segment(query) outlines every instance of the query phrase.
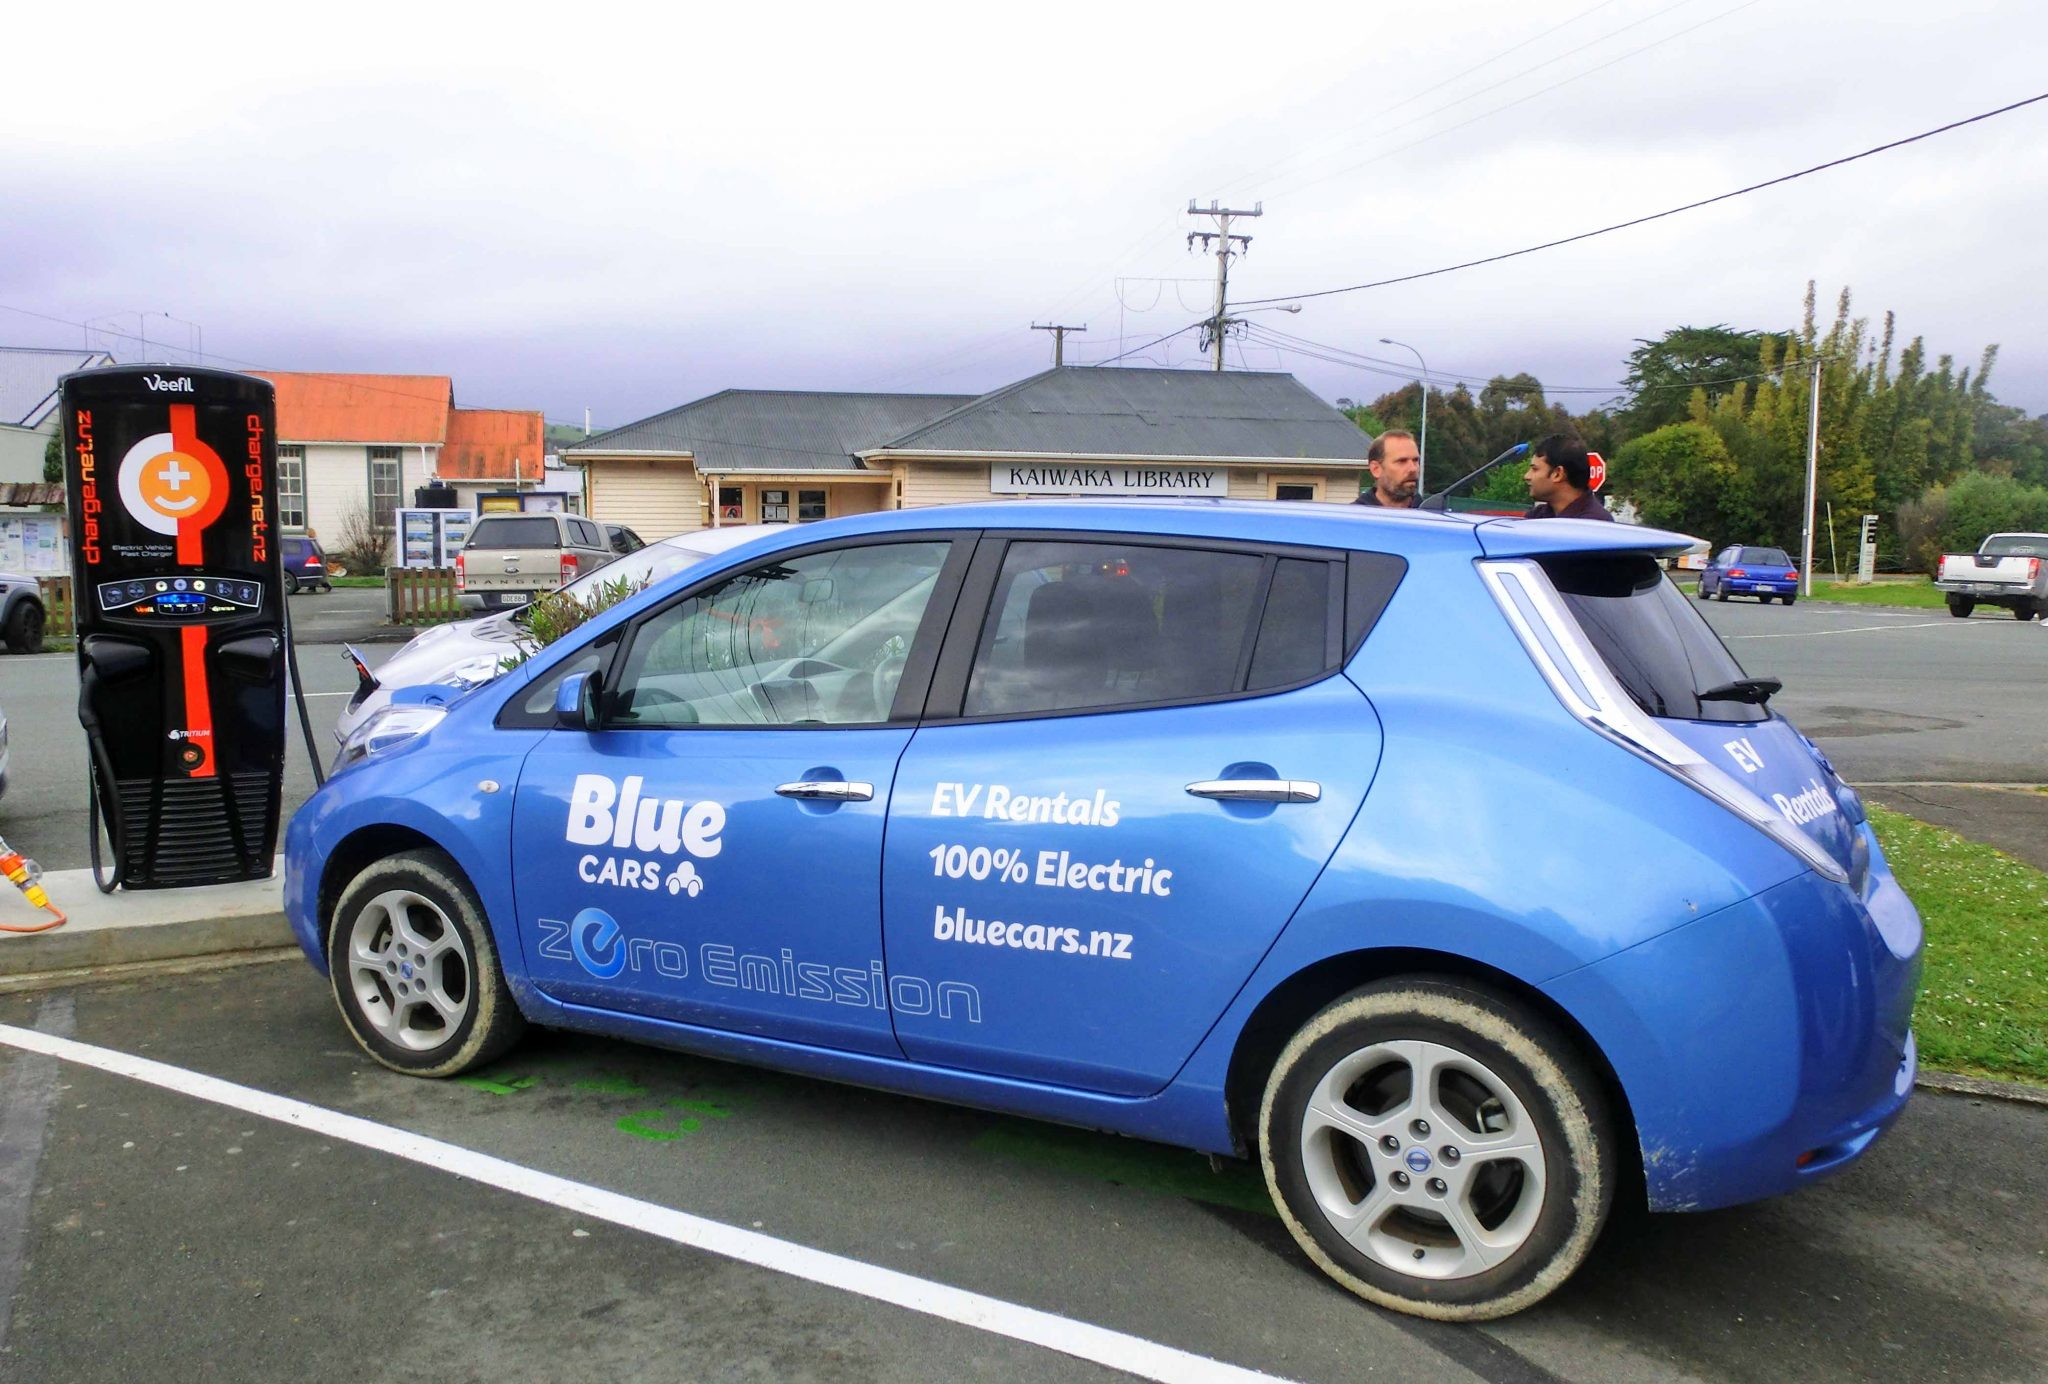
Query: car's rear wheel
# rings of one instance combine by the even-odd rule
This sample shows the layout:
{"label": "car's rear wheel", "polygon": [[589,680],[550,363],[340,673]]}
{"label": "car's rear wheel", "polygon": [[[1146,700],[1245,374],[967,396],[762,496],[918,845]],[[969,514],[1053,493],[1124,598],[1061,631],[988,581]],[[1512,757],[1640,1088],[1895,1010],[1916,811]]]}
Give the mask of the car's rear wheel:
{"label": "car's rear wheel", "polygon": [[358,1043],[378,1062],[406,1074],[430,1077],[452,1076],[495,1059],[517,1041],[525,1026],[506,985],[482,907],[454,861],[439,850],[423,849],[393,855],[366,868],[351,881],[337,902],[327,948],[331,986],[344,1020]]}
{"label": "car's rear wheel", "polygon": [[45,618],[43,608],[34,601],[23,599],[6,619],[4,633],[4,643],[16,653],[33,654],[42,652],[44,645]]}
{"label": "car's rear wheel", "polygon": [[1947,600],[1947,607],[1951,615],[1957,618],[1967,618],[1973,613],[1976,603],[1973,599],[1951,596]]}
{"label": "car's rear wheel", "polygon": [[287,569],[283,574],[283,584],[286,595],[288,596],[297,594],[300,588],[300,584],[296,575]]}
{"label": "car's rear wheel", "polygon": [[1793,604],[1795,600],[1795,594],[1786,594],[1780,597],[1783,604],[1789,606]]}
{"label": "car's rear wheel", "polygon": [[1553,1291],[1583,1262],[1608,1214],[1618,1174],[1610,1120],[1600,1086],[1571,1044],[1552,1026],[1488,991],[1451,978],[1399,978],[1364,987],[1326,1007],[1295,1034],[1269,1075],[1259,1119],[1259,1151],[1270,1192],[1296,1242],[1332,1279],[1369,1301],[1412,1314],[1446,1320],[1485,1320],[1520,1311]]}
{"label": "car's rear wheel", "polygon": [[1720,601],[1725,602],[1729,597],[1725,586],[1718,589],[1715,594],[1715,598]]}

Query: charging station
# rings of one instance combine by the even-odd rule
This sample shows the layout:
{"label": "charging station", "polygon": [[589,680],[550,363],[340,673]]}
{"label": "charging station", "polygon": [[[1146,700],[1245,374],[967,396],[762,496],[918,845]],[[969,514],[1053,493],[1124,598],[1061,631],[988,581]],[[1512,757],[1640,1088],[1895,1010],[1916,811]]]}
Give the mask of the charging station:
{"label": "charging station", "polygon": [[164,367],[110,367],[68,375],[59,383],[71,531],[74,612],[81,678],[79,714],[92,751],[92,788],[116,855],[114,883],[129,888],[175,887],[268,877],[276,848],[284,755],[287,634],[277,524],[274,387],[267,381],[213,369]]}

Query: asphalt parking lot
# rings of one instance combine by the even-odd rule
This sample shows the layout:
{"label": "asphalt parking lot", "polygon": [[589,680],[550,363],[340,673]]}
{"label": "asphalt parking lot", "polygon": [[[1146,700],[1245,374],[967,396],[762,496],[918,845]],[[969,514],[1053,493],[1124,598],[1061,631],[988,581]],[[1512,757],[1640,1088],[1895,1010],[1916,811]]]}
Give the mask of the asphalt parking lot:
{"label": "asphalt parking lot", "polygon": [[2048,1165],[2038,1155],[2048,1110],[1922,1092],[1892,1135],[1850,1173],[1794,1197],[1732,1211],[1618,1222],[1581,1275],[1536,1310],[1483,1328],[1437,1326],[1367,1308],[1330,1285],[1302,1259],[1267,1210],[1253,1172],[1153,1146],[581,1037],[539,1035],[478,1078],[433,1084],[384,1073],[354,1052],[315,973],[295,962],[0,999],[0,1022],[48,1030],[421,1135],[589,1186],[699,1217],[993,1299],[983,1330],[710,1254],[394,1155],[71,1063],[7,1051],[0,1121],[0,1282],[15,1280],[0,1372],[23,1379],[363,1377],[373,1379],[1100,1379],[1117,1373],[1004,1333],[1022,1307],[1283,1378],[1526,1381],[1955,1379],[2022,1382],[2048,1374]]}
{"label": "asphalt parking lot", "polygon": [[[1195,1377],[1184,1357],[1157,1363],[1157,1345],[1281,1378],[1522,1381],[2048,1379],[2048,1108],[1920,1092],[1895,1132],[1847,1174],[1794,1198],[1701,1216],[1620,1219],[1577,1279],[1530,1313],[1479,1329],[1422,1323],[1358,1304],[1315,1273],[1280,1229],[1253,1171],[1144,1144],[581,1037],[540,1034],[477,1079],[415,1082],[371,1066],[347,1040],[322,981],[300,961],[282,962],[0,998],[0,1023],[58,1034],[399,1131],[378,1145],[251,1112],[261,1098],[147,1085],[90,1066],[0,1047],[0,1376],[66,1381],[131,1377],[452,1379],[1093,1379],[1121,1372],[1061,1351],[1064,1340],[1155,1378]],[[2038,712],[2048,628],[1987,615],[1716,603],[1702,608],[1751,671],[1785,678],[1779,704],[1879,800],[1946,795],[2037,847],[2048,839],[2022,786],[2048,781],[2048,732]],[[85,863],[71,656],[0,660],[17,761],[0,829],[54,868]],[[353,680],[333,645],[308,644],[301,661],[321,737]],[[764,1237],[753,1259],[727,1258],[660,1233],[675,1212]],[[890,1274],[912,1275],[914,1295],[981,1294],[951,1317],[905,1310],[861,1291]],[[845,1257],[831,1283],[775,1272],[760,1261],[814,1250]],[[466,1151],[496,1157],[542,1190],[512,1191],[464,1176]],[[601,1192],[634,1199],[610,1222],[580,1204]],[[312,789],[301,747],[294,746],[287,805]],[[407,1134],[452,1146],[394,1152]]]}

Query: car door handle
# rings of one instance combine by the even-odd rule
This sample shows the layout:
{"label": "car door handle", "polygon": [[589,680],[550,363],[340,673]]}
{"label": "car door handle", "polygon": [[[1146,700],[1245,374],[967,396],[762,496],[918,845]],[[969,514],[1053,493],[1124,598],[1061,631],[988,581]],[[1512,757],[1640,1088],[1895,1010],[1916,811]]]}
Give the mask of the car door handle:
{"label": "car door handle", "polygon": [[1321,792],[1320,785],[1312,781],[1281,779],[1232,779],[1199,781],[1186,785],[1186,792],[1195,796],[1230,801],[1314,803],[1320,800]]}
{"label": "car door handle", "polygon": [[850,802],[865,802],[873,799],[874,789],[871,783],[854,781],[833,780],[829,781],[799,781],[781,784],[774,790],[779,796],[803,799]]}

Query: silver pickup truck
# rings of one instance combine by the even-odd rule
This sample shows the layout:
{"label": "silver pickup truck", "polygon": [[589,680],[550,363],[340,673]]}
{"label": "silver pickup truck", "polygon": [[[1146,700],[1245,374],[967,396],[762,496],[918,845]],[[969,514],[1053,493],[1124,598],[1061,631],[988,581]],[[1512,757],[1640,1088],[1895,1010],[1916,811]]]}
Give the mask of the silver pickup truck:
{"label": "silver pickup truck", "polygon": [[1975,554],[1947,554],[1940,561],[1935,587],[1946,594],[1949,613],[1959,618],[1967,618],[1979,603],[2011,609],[2018,620],[2030,620],[2048,613],[2048,533],[1999,533],[1986,537]]}
{"label": "silver pickup truck", "polygon": [[525,604],[537,596],[602,567],[616,556],[600,524],[579,516],[547,512],[527,512],[515,514],[487,514],[477,519],[456,559],[456,586],[461,593],[479,595],[486,610]]}

